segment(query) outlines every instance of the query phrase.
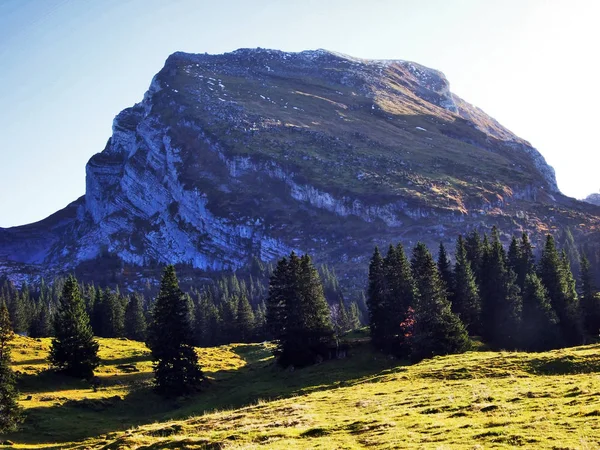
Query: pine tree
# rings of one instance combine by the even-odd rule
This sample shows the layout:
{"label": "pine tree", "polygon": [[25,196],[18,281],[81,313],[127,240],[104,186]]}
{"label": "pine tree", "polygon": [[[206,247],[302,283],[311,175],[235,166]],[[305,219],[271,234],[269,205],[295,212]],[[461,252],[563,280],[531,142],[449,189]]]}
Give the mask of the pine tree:
{"label": "pine tree", "polygon": [[531,273],[526,276],[525,286],[523,294],[523,313],[521,337],[521,347],[527,350],[534,351],[543,351],[553,349],[561,346],[562,342],[558,325],[558,319],[548,299],[546,290],[535,273]]}
{"label": "pine tree", "polygon": [[534,248],[530,241],[526,232],[523,232],[519,248],[520,260],[518,269],[516,270],[517,276],[517,283],[523,292],[525,285],[525,280],[528,274],[534,273],[536,269],[535,264],[535,259],[533,251]]}
{"label": "pine tree", "polygon": [[95,368],[99,365],[98,349],[99,345],[94,339],[88,316],[82,299],[80,295],[79,287],[75,278],[71,275],[65,283],[56,314],[54,326],[55,336],[52,341],[49,359],[52,366],[68,375],[85,378],[91,377]]}
{"label": "pine tree", "polygon": [[480,284],[481,280],[481,269],[483,261],[484,245],[482,244],[480,234],[475,230],[474,230],[466,236],[465,241],[465,247],[468,259],[471,265],[472,270],[476,278],[478,285]]}
{"label": "pine tree", "polygon": [[413,332],[410,342],[410,356],[413,361],[417,361],[437,355],[443,355],[463,352],[469,349],[470,343],[466,329],[460,320],[451,310],[450,304],[446,297],[443,282],[440,277],[437,267],[427,247],[422,243],[418,243],[414,249],[411,262],[413,275],[417,291],[417,299],[415,307]]}
{"label": "pine tree", "polygon": [[366,303],[368,308],[369,316],[369,323],[372,342],[378,348],[383,348],[386,344],[386,331],[385,326],[387,319],[385,305],[386,290],[385,281],[385,272],[384,261],[379,251],[378,247],[376,247],[373,254],[369,267],[369,279]]}
{"label": "pine tree", "polygon": [[546,287],[551,304],[558,317],[562,335],[565,342],[569,346],[582,344],[583,340],[583,331],[579,313],[579,308],[577,295],[574,287],[574,283],[572,275],[568,266],[561,258],[556,248],[554,238],[548,234],[539,265],[539,276],[544,286]]}
{"label": "pine tree", "polygon": [[269,287],[269,291],[266,303],[266,322],[267,330],[272,337],[277,338],[282,335],[284,330],[286,317],[285,304],[286,297],[290,295],[291,286],[290,285],[291,274],[289,272],[289,261],[284,257],[278,261],[277,265],[270,279]]}
{"label": "pine tree", "polygon": [[445,247],[441,241],[439,246],[437,266],[440,274],[441,280],[443,281],[447,296],[448,300],[453,301],[454,291],[455,288],[454,283],[450,260],[449,259]]}
{"label": "pine tree", "polygon": [[582,312],[583,324],[586,335],[590,338],[595,339],[600,335],[600,300],[596,294],[590,264],[585,254],[582,254],[580,264],[581,295],[580,302]]}
{"label": "pine tree", "polygon": [[[285,286],[286,295],[281,297],[274,286],[270,288],[269,292],[275,294],[267,303],[267,318],[283,317],[283,326],[279,334],[277,348],[278,362],[282,365],[304,366],[313,363],[319,358],[325,357],[333,336],[333,328],[330,320],[329,309],[324,296],[321,280],[308,255],[298,258],[293,251],[283,268],[283,264],[278,264],[285,279],[277,278],[272,280],[280,286]],[[269,308],[273,308],[277,311],[284,311],[280,314],[269,313]],[[281,299],[282,304],[276,302],[277,297]]]}
{"label": "pine tree", "polygon": [[240,295],[237,303],[236,320],[236,328],[241,342],[251,342],[255,334],[255,317],[251,306],[245,294]]}
{"label": "pine tree", "polygon": [[404,341],[404,335],[399,325],[406,320],[407,314],[410,307],[414,306],[415,300],[415,286],[410,263],[407,258],[402,245],[398,244],[396,247],[390,246],[388,253],[384,261],[384,268],[385,286],[382,316],[385,318],[384,338],[385,344],[381,347],[390,352],[402,357],[407,356],[402,352],[405,348]]}
{"label": "pine tree", "polygon": [[140,294],[135,294],[130,299],[126,308],[124,321],[125,335],[128,339],[144,342],[146,340],[147,332],[147,325],[143,305],[143,299]]}
{"label": "pine tree", "polygon": [[481,271],[481,285],[480,292],[482,304],[482,333],[486,342],[495,348],[513,349],[518,347],[520,321],[522,310],[522,301],[519,288],[516,284],[516,275],[508,266],[506,254],[501,244],[498,230],[495,226],[492,231],[492,242],[487,244],[487,238],[484,239],[484,256]]}
{"label": "pine tree", "polygon": [[170,265],[165,268],[161,282],[160,291],[153,306],[151,323],[148,332],[148,345],[152,352],[156,385],[158,392],[166,396],[176,396],[191,392],[199,387],[203,377],[195,350],[192,346],[193,340],[193,331],[191,319],[190,304],[184,293],[180,289],[174,266]]}
{"label": "pine tree", "polygon": [[16,388],[16,377],[11,367],[11,363],[9,342],[13,339],[14,335],[12,330],[9,312],[5,304],[3,302],[0,306],[0,434],[11,431],[14,431],[23,420],[23,412],[17,401],[19,394]]}
{"label": "pine tree", "polygon": [[468,258],[463,238],[459,235],[456,246],[454,273],[455,287],[454,296],[452,300],[452,309],[459,317],[466,327],[470,334],[477,335],[481,334],[481,301],[474,273],[471,268],[471,264]]}
{"label": "pine tree", "polygon": [[30,327],[29,333],[30,337],[35,338],[48,337],[53,334],[52,325],[52,320],[51,315],[47,306],[43,301],[36,315],[32,320]]}

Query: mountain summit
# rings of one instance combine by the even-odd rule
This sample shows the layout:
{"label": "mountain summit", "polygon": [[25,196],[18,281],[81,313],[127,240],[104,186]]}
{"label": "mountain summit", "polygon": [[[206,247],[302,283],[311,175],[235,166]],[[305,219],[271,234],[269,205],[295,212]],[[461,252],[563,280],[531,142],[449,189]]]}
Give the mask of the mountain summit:
{"label": "mountain summit", "polygon": [[91,158],[86,167],[86,195],[39,223],[0,230],[0,270],[10,274],[18,271],[71,270],[83,263],[110,257],[132,267],[178,262],[203,270],[237,269],[256,257],[266,262],[292,250],[313,253],[319,261],[361,266],[375,245],[395,241],[436,241],[470,229],[501,225],[506,231],[525,229],[535,234],[566,224],[586,232],[598,224],[598,209],[560,195],[553,170],[534,147],[452,92],[443,73],[405,60],[363,60],[324,50],[293,53],[262,49],[242,49],[219,55],[174,53],[155,77],[141,102],[115,116],[112,134],[104,150]]}

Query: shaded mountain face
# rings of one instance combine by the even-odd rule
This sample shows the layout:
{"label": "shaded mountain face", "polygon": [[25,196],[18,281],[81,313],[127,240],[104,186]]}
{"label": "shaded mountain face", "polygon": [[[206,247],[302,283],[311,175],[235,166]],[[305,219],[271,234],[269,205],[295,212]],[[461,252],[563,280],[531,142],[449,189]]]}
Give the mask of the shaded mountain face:
{"label": "shaded mountain face", "polygon": [[451,93],[444,74],[411,62],[362,60],[322,50],[295,53],[258,49],[243,49],[221,55],[173,54],[153,80],[142,101],[117,115],[106,149],[92,157],[86,167],[86,195],[40,223],[0,230],[0,270],[7,273],[67,270],[107,256],[136,267],[178,262],[206,271],[240,268],[255,256],[267,262],[292,250],[314,254],[317,260],[350,269],[365,266],[374,245],[400,241],[410,244],[420,240],[431,243],[455,237],[458,233],[495,224],[506,230],[528,230],[536,234],[567,224],[586,234],[598,224],[597,210],[560,195],[552,169],[537,150],[478,109]]}
{"label": "shaded mountain face", "polygon": [[585,202],[598,206],[600,206],[600,194],[598,193],[595,193],[591,194],[584,199]]}

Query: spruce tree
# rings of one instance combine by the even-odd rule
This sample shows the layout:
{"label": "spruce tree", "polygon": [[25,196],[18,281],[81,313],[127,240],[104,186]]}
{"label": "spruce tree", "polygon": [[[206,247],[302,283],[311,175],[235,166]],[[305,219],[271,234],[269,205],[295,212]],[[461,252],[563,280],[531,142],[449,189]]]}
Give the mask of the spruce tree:
{"label": "spruce tree", "polygon": [[455,289],[454,296],[452,300],[452,309],[459,317],[466,327],[470,334],[478,336],[481,332],[481,301],[474,273],[471,268],[471,264],[468,259],[465,244],[463,238],[459,235],[456,246],[454,271]]}
{"label": "spruce tree", "polygon": [[285,302],[286,297],[290,295],[291,286],[290,285],[291,275],[289,271],[290,266],[288,260],[284,257],[278,261],[277,265],[270,278],[269,289],[266,305],[266,324],[268,333],[273,337],[277,339],[283,334],[286,319]]}
{"label": "spruce tree", "polygon": [[246,342],[251,342],[255,334],[255,320],[254,313],[246,295],[242,294],[239,297],[237,304],[236,319],[235,323],[236,323],[237,332],[241,342],[248,343]]}
{"label": "spruce tree", "polygon": [[75,278],[71,275],[65,283],[55,317],[54,328],[55,336],[52,341],[49,359],[52,366],[68,375],[84,378],[90,378],[93,374],[93,370],[99,365],[98,348],[98,343],[94,340],[89,318],[79,291],[79,287]]}
{"label": "spruce tree", "polygon": [[9,312],[4,302],[0,306],[0,434],[11,431],[14,431],[23,420],[23,412],[17,401],[19,393],[16,388],[16,378],[11,366],[10,348],[9,344],[15,335],[12,330]]}
{"label": "spruce tree", "polygon": [[492,231],[492,242],[487,244],[487,236],[484,240],[484,254],[481,271],[481,285],[480,292],[482,303],[482,333],[485,341],[494,348],[513,349],[518,347],[519,341],[519,329],[522,310],[522,300],[520,296],[520,290],[516,283],[516,275],[508,266],[506,254],[501,244],[498,230],[495,226]]}
{"label": "spruce tree", "polygon": [[478,285],[480,284],[481,267],[483,262],[484,247],[481,241],[480,234],[475,230],[474,230],[466,236],[465,241],[465,247],[468,259],[471,265],[472,270],[476,278]]}
{"label": "spruce tree", "polygon": [[590,264],[585,254],[581,254],[580,269],[581,293],[580,302],[584,329],[588,338],[597,339],[600,334],[600,300],[596,294]]}
{"label": "spruce tree", "polygon": [[126,308],[124,321],[125,335],[128,339],[144,342],[146,340],[147,332],[147,325],[143,305],[143,300],[142,296],[138,294],[134,294],[129,301]]}
{"label": "spruce tree", "polygon": [[534,248],[530,241],[526,232],[523,232],[519,248],[520,260],[518,269],[516,270],[517,276],[517,283],[523,292],[525,285],[525,280],[527,275],[536,272],[535,259],[533,251]]}
{"label": "spruce tree", "polygon": [[534,351],[543,351],[553,349],[561,346],[562,341],[558,324],[558,319],[549,301],[546,290],[535,273],[529,273],[526,278],[523,295],[523,309],[521,335],[521,347],[527,350]]}
{"label": "spruce tree", "polygon": [[369,270],[369,278],[366,303],[368,308],[369,316],[369,321],[372,343],[379,349],[386,347],[386,327],[385,325],[387,321],[385,305],[385,300],[387,293],[385,275],[384,261],[377,246],[370,261]]}
{"label": "spruce tree", "polygon": [[30,337],[35,338],[48,337],[53,334],[52,325],[52,319],[48,307],[43,301],[35,317],[32,319],[29,332]]}
{"label": "spruce tree", "polygon": [[562,335],[567,346],[580,345],[583,341],[583,331],[579,313],[578,299],[574,286],[573,278],[569,268],[565,261],[561,259],[556,247],[554,239],[551,235],[547,235],[546,241],[539,265],[539,275],[542,282],[547,289],[550,302],[558,317]]}
{"label": "spruce tree", "polygon": [[180,289],[174,266],[165,267],[158,296],[153,306],[151,323],[148,330],[148,345],[151,350],[154,363],[154,370],[156,387],[158,392],[166,396],[176,396],[188,393],[197,389],[203,379],[203,375],[199,365],[198,357],[192,345],[194,336],[191,318],[190,304],[186,296]]}
{"label": "spruce tree", "polygon": [[[266,308],[273,308],[277,311],[284,311],[281,315],[267,312],[267,317],[271,318],[279,316],[283,318],[283,325],[277,338],[278,344],[276,352],[278,356],[278,362],[282,365],[304,366],[313,363],[319,359],[327,356],[328,347],[331,343],[333,335],[333,329],[330,318],[329,309],[324,296],[321,280],[309,256],[305,255],[301,258],[292,252],[282,273],[287,277],[283,280],[279,279],[271,280],[284,284],[286,295],[279,298],[283,304],[276,303],[278,296],[270,297]],[[277,290],[271,288],[269,292],[277,295]]]}
{"label": "spruce tree", "polygon": [[444,285],[432,256],[426,246],[422,243],[418,243],[414,249],[411,264],[416,287],[417,298],[415,307],[413,333],[410,339],[410,356],[413,361],[417,361],[437,355],[443,355],[463,352],[469,349],[470,343],[466,329],[460,320],[451,310],[450,302],[446,299]]}
{"label": "spruce tree", "polygon": [[448,300],[452,302],[454,294],[454,283],[450,260],[447,254],[445,247],[441,241],[439,246],[437,266],[440,274],[441,280],[443,281],[447,295]]}

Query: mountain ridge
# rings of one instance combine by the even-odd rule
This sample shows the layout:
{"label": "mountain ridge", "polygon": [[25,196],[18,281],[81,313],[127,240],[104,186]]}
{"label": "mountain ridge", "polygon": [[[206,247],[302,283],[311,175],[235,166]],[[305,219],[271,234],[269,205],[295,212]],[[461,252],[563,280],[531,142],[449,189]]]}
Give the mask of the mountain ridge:
{"label": "mountain ridge", "polygon": [[0,230],[0,272],[10,273],[6,266],[18,264],[72,271],[78,264],[109,254],[139,268],[156,263],[183,263],[204,271],[236,270],[255,256],[267,262],[292,250],[312,252],[319,260],[361,265],[373,245],[392,241],[438,240],[458,231],[505,223],[507,230],[527,229],[542,233],[551,229],[552,211],[564,209],[573,227],[585,222],[584,234],[597,225],[598,214],[559,192],[553,170],[537,150],[484,113],[452,93],[444,73],[404,60],[363,60],[324,50],[294,53],[262,49],[242,49],[219,55],[205,55],[177,52],[169,56],[162,70],[153,79],[141,102],[118,113],[113,122],[113,133],[104,150],[90,158],[86,168],[86,194],[63,210],[35,224]]}

